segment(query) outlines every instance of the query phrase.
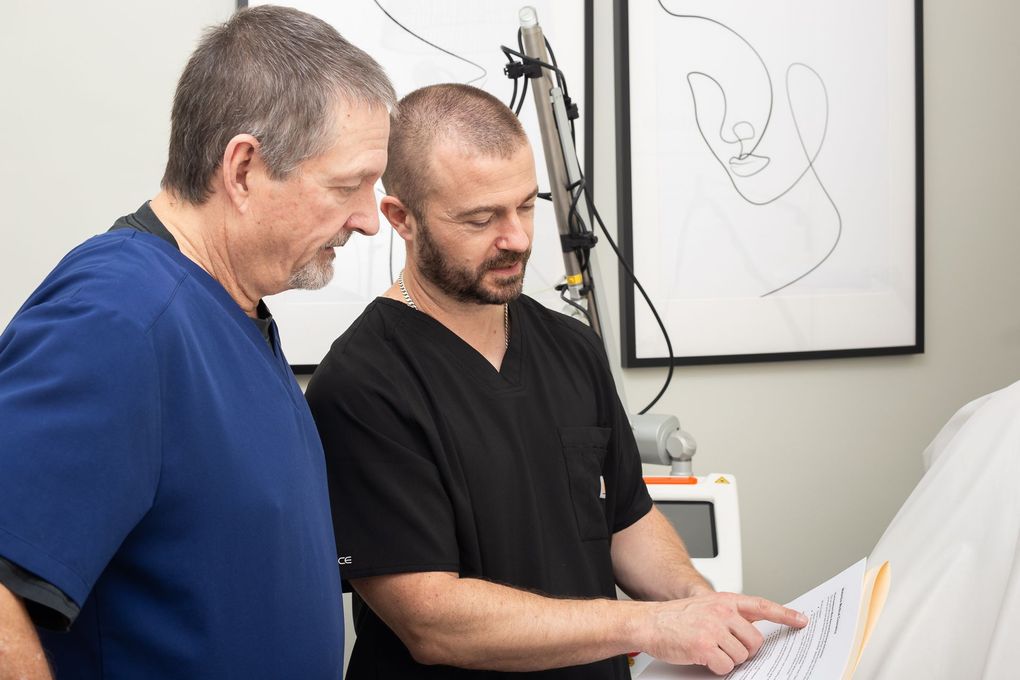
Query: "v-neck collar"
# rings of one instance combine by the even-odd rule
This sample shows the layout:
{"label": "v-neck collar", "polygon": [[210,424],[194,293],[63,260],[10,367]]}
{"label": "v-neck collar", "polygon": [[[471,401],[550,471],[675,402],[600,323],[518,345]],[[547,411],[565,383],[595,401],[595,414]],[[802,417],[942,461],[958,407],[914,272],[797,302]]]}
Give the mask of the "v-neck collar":
{"label": "v-neck collar", "polygon": [[269,315],[269,343],[255,323],[241,308],[220,283],[173,245],[155,235],[139,231],[135,231],[126,237],[141,239],[160,250],[176,262],[188,273],[189,277],[200,285],[217,302],[245,336],[255,347],[255,351],[264,358],[290,395],[296,406],[303,405],[303,397],[286,360],[279,342],[279,335],[275,321]]}
{"label": "v-neck collar", "polygon": [[375,302],[398,312],[401,322],[414,328],[418,336],[432,343],[452,359],[451,367],[462,368],[470,372],[475,378],[486,382],[495,390],[515,389],[521,386],[523,358],[526,350],[523,331],[523,322],[516,299],[508,303],[509,323],[509,341],[499,371],[481,353],[436,319],[419,310],[411,308],[401,301],[380,297]]}
{"label": "v-neck collar", "polygon": [[[151,208],[151,201],[145,201],[135,212],[118,218],[108,232],[113,232],[126,229],[154,236],[169,244],[180,253],[180,245],[174,237]],[[273,331],[273,318],[263,299],[259,299],[255,317],[249,317],[256,326],[275,356],[279,357],[278,335],[274,342]]]}

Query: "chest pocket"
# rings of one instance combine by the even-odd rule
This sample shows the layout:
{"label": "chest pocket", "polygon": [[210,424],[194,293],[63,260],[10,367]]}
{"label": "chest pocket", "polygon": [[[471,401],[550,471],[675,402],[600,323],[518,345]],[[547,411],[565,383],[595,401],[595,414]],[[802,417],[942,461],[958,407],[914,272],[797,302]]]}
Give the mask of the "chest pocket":
{"label": "chest pocket", "polygon": [[566,427],[558,429],[568,477],[572,504],[581,541],[608,539],[608,530],[605,512],[605,486],[603,469],[607,454],[607,447],[611,432],[610,428],[588,427]]}

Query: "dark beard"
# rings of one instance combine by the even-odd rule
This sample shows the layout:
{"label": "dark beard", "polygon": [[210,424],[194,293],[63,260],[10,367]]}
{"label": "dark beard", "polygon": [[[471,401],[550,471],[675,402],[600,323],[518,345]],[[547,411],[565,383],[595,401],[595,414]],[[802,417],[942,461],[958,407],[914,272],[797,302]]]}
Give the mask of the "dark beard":
{"label": "dark beard", "polygon": [[[504,251],[485,261],[474,271],[457,267],[449,263],[444,254],[432,237],[426,223],[421,219],[415,242],[416,266],[421,275],[449,296],[461,302],[472,302],[480,304],[504,304],[519,297],[523,288],[524,274],[531,250],[523,252]],[[490,290],[483,286],[483,278],[488,271],[513,265],[519,262],[523,265],[519,274],[495,280],[496,290]]]}

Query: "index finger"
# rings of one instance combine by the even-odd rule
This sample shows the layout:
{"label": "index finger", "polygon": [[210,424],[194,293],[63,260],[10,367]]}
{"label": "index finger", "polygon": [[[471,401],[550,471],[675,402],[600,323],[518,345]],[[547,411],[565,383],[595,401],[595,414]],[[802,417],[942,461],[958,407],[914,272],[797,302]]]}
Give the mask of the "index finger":
{"label": "index finger", "polygon": [[743,617],[750,622],[764,620],[797,628],[803,628],[808,622],[807,617],[801,613],[761,597],[742,596],[737,603],[738,610]]}

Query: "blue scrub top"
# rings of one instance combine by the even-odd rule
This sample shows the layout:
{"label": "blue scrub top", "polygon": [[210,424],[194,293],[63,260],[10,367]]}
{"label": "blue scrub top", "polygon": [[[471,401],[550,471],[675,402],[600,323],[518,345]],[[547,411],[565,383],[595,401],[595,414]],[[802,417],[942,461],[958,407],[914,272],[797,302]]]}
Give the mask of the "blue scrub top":
{"label": "blue scrub top", "polygon": [[151,235],[125,229],[95,237],[71,252],[32,295],[0,337],[0,555],[59,589],[82,610],[68,633],[41,633],[58,678],[340,678],[343,652],[342,604],[321,445],[302,395],[271,327],[269,344],[219,283],[168,243]]}

